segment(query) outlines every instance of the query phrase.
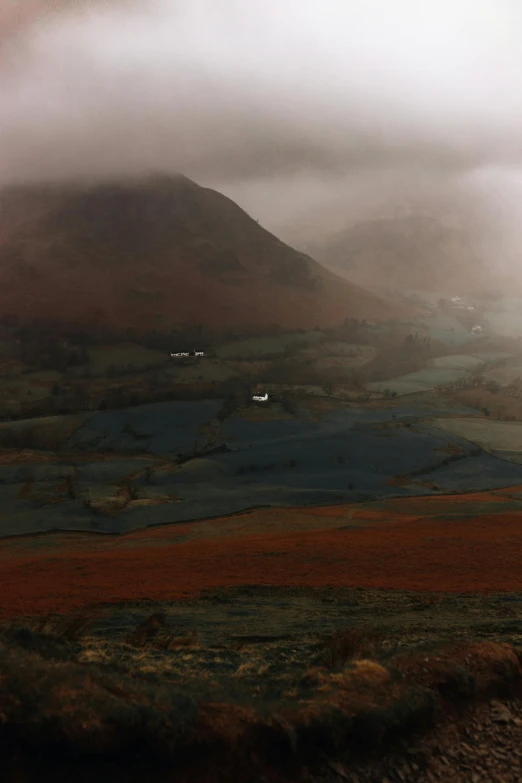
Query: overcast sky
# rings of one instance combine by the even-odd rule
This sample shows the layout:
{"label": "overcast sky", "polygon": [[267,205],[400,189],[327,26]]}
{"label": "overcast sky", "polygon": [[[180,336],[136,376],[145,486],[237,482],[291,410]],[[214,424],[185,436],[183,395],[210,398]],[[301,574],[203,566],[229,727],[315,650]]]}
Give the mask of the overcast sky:
{"label": "overcast sky", "polygon": [[484,197],[496,226],[513,232],[522,215],[522,8],[521,0],[115,0],[0,0],[0,184],[37,179],[110,177],[152,171],[179,172],[226,192],[270,228],[310,223],[311,213],[339,220],[347,210],[352,217],[396,208],[406,199],[465,204]]}

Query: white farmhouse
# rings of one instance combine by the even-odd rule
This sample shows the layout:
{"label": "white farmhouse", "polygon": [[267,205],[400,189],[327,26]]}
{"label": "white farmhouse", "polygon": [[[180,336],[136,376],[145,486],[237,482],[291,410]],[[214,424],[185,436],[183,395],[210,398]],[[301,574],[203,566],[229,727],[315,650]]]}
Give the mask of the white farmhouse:
{"label": "white farmhouse", "polygon": [[184,358],[193,356],[198,357],[206,356],[204,351],[187,351],[183,352],[170,353],[171,358]]}

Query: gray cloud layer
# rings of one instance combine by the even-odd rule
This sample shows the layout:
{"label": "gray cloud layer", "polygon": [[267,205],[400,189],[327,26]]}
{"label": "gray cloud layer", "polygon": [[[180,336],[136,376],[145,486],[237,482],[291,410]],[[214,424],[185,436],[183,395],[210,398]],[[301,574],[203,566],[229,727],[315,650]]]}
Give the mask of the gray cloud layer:
{"label": "gray cloud layer", "polygon": [[220,187],[273,227],[302,219],[322,205],[323,214],[342,201],[356,212],[402,198],[455,197],[495,194],[495,203],[506,202],[505,221],[522,201],[518,172],[522,162],[522,48],[522,7],[518,0],[252,0],[81,0],[9,0],[0,15],[0,183],[54,178],[97,178],[152,171],[181,171],[199,181]]}

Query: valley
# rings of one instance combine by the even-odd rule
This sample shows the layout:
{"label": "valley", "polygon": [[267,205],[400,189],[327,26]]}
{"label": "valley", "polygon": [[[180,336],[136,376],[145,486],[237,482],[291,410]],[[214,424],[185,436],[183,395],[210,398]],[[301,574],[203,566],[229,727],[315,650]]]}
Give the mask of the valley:
{"label": "valley", "polygon": [[[156,319],[144,290],[129,310],[119,295],[105,300],[105,310],[76,321],[67,309],[51,318],[37,285],[31,293],[31,315],[14,306],[0,319],[0,660],[7,675],[0,746],[7,763],[33,780],[43,753],[49,774],[86,781],[112,779],[111,760],[126,748],[125,780],[172,780],[169,765],[178,764],[177,781],[337,781],[337,768],[372,782],[369,754],[399,753],[397,739],[407,741],[419,726],[433,731],[452,710],[471,709],[489,696],[519,693],[522,638],[520,547],[522,543],[522,330],[517,319],[522,300],[462,288],[443,291],[384,286],[366,292],[327,274],[307,256],[293,256],[323,282],[313,285],[300,276],[277,279],[245,309],[253,284],[262,292],[271,253],[295,253],[268,234],[265,258],[240,267],[202,265],[202,285],[225,286],[235,301],[228,321],[199,301],[186,319],[174,300]],[[86,230],[81,218],[108,210],[114,223],[148,213],[137,192],[102,191],[49,200],[60,225],[64,203],[75,231]],[[184,179],[174,184],[153,182],[155,221],[170,198],[215,204],[250,233],[253,221]],[[161,280],[171,288],[195,235],[187,231],[189,213],[177,213],[176,231],[167,238],[177,249],[162,263]],[[142,248],[136,226],[131,244],[120,243],[107,227],[88,244],[94,262],[109,247],[123,259],[130,253],[129,275]],[[246,250],[241,231],[213,223],[198,210],[198,229],[215,243]],[[19,246],[30,263],[30,239],[51,226],[36,209]],[[73,295],[76,271],[70,251],[59,262],[67,270],[60,296]],[[264,309],[277,286],[289,318]],[[48,280],[56,273],[53,243],[46,257]],[[97,280],[108,291],[112,281],[110,265]],[[204,746],[209,760],[204,765],[189,749]],[[236,737],[257,761],[249,765],[238,748]],[[340,306],[329,311],[331,280]],[[21,714],[15,694],[23,692],[27,713]],[[50,713],[54,726],[51,744],[45,726]],[[211,294],[223,305],[221,287]]]}
{"label": "valley", "polygon": [[0,779],[8,783],[522,783],[522,153],[520,10],[513,0],[454,0],[450,3],[212,0],[0,0]]}

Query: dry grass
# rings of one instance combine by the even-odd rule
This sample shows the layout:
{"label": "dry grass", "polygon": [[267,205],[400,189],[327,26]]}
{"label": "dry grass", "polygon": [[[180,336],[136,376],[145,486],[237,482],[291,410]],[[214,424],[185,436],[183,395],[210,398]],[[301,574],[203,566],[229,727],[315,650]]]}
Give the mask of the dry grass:
{"label": "dry grass", "polygon": [[99,613],[89,612],[69,616],[63,616],[49,615],[28,621],[26,626],[39,633],[51,634],[62,638],[69,642],[76,642],[84,635],[90,623],[97,619],[100,615]]}
{"label": "dry grass", "polygon": [[416,596],[413,602],[412,607],[414,609],[420,611],[428,610],[440,604],[442,599],[442,595],[435,593],[423,593]]}
{"label": "dry grass", "polygon": [[508,396],[501,391],[497,392],[492,392],[483,387],[477,389],[460,391],[457,395],[457,399],[464,404],[475,408],[480,411],[485,408],[489,409],[491,418],[503,420],[504,419],[520,421],[522,418],[522,400],[514,397]]}
{"label": "dry grass", "polygon": [[150,615],[137,625],[133,632],[126,639],[127,643],[139,647],[144,646],[157,637],[160,630],[165,628],[167,624],[167,617],[166,613],[157,611]]}
{"label": "dry grass", "polygon": [[198,643],[198,635],[192,632],[188,634],[180,627],[169,628],[166,612],[154,612],[137,625],[133,632],[127,636],[126,643],[136,647],[153,647],[156,649],[165,650],[183,647],[195,647]]}
{"label": "dry grass", "polygon": [[235,673],[236,677],[250,676],[254,675],[258,676],[262,676],[266,674],[269,669],[269,665],[255,660],[244,662],[239,666]]}
{"label": "dry grass", "polygon": [[354,660],[345,668],[340,671],[334,672],[323,669],[310,669],[305,676],[304,682],[316,689],[317,693],[328,693],[330,699],[334,693],[339,692],[357,691],[361,685],[366,688],[371,686],[380,687],[391,682],[392,676],[389,670],[376,661],[369,659]]}
{"label": "dry grass", "polygon": [[520,651],[507,644],[500,644],[492,642],[469,642],[452,645],[426,654],[405,654],[397,657],[390,662],[404,679],[410,680],[441,694],[444,698],[453,699],[460,697],[472,697],[478,692],[488,695],[494,693],[498,688],[499,681],[515,681],[520,689],[522,674],[520,666]]}
{"label": "dry grass", "polygon": [[354,668],[354,675],[356,678],[369,684],[384,684],[389,682],[391,676],[389,671],[380,664],[375,661],[367,659],[362,659],[353,662]]}
{"label": "dry grass", "polygon": [[415,482],[411,475],[407,474],[400,474],[387,479],[386,484],[390,486],[400,487],[400,488],[408,486]]}
{"label": "dry grass", "polygon": [[[94,615],[42,620],[35,635],[42,650],[20,646],[18,637],[0,634],[0,741],[44,750],[57,742],[64,754],[71,752],[80,758],[117,754],[132,764],[134,747],[151,760],[151,771],[159,759],[167,759],[180,770],[179,780],[252,781],[261,779],[256,759],[280,772],[283,757],[300,762],[335,756],[353,748],[367,746],[374,755],[377,745],[423,725],[431,725],[438,715],[437,709],[517,687],[522,675],[518,651],[508,645],[477,643],[397,656],[384,666],[369,651],[378,651],[380,640],[371,627],[351,627],[322,640],[323,662],[283,685],[280,702],[268,711],[256,695],[258,683],[246,680],[239,704],[235,697],[214,699],[203,696],[202,682],[184,683],[160,676],[146,682],[141,675],[161,672],[147,648],[169,633],[176,641],[178,629],[168,629],[164,613],[156,611],[140,622],[133,633],[137,648],[133,654],[140,664],[134,670],[137,675],[118,673],[108,657],[59,657],[43,653],[46,626],[67,639],[79,638]],[[256,659],[249,668],[247,659],[235,674],[254,675],[265,681],[270,675]],[[198,777],[198,761],[206,756],[215,775]],[[113,657],[129,647],[115,643],[112,648]],[[242,776],[245,759],[249,760],[251,777]],[[306,699],[299,695],[302,684],[309,688]],[[221,778],[217,772],[227,770]]]}

